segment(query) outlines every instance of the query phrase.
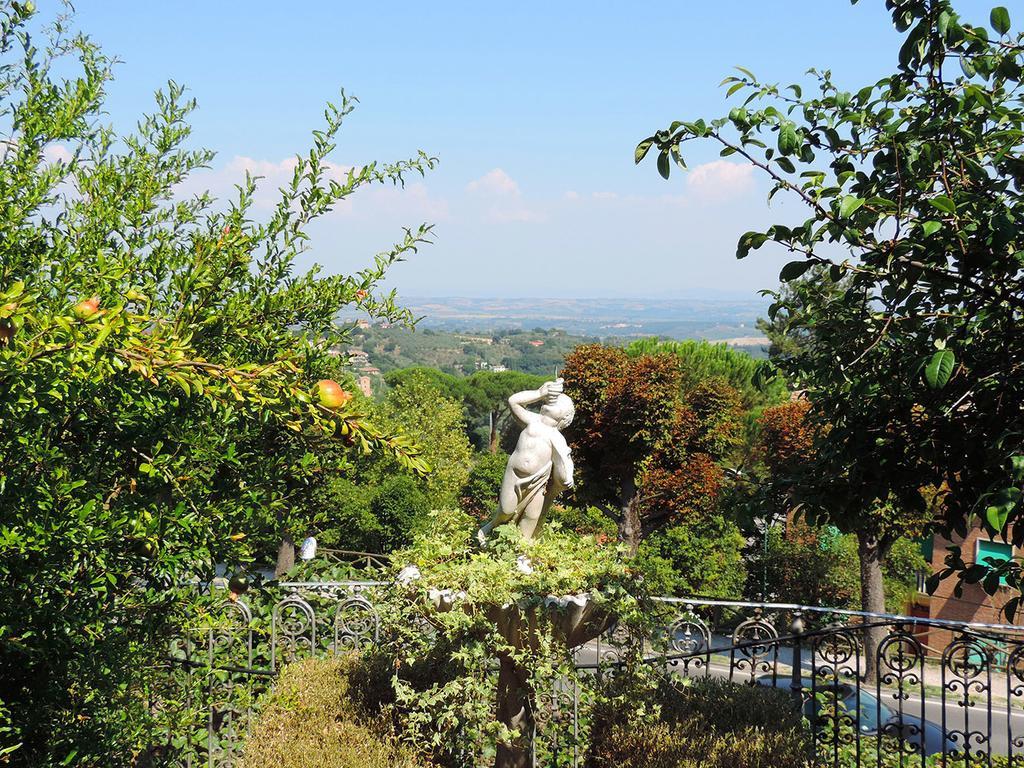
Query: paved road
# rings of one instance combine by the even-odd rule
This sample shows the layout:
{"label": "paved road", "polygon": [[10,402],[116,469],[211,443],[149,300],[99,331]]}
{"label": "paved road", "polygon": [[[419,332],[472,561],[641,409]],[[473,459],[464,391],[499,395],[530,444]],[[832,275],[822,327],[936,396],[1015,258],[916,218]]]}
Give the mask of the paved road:
{"label": "paved road", "polygon": [[[945,703],[937,691],[926,689],[924,699],[919,696],[911,696],[903,701],[902,713],[921,718],[923,705],[923,718],[939,726],[943,726],[943,710],[945,710],[945,730],[948,735],[954,732],[978,732],[989,737],[992,755],[1008,754],[1010,735],[1024,743],[1024,701],[1015,699],[1008,710],[1004,702],[995,699],[990,715],[986,708],[984,696],[974,695],[975,706],[962,707],[955,692],[947,692]],[[734,664],[731,671],[727,655],[712,656],[711,666],[706,671],[702,666],[689,669],[689,675],[708,675],[724,678],[730,677],[737,682],[749,682],[751,678],[749,668],[737,669]],[[785,687],[790,676],[792,649],[782,648],[779,653],[777,673],[781,686]],[[578,661],[588,665],[598,661],[597,643],[589,643],[578,651]],[[899,701],[883,687],[881,702],[896,712],[900,711]],[[712,640],[713,653],[727,647],[729,640],[716,638]],[[802,658],[805,680],[811,675],[809,658]],[[988,743],[971,740],[972,749],[988,750]],[[671,668],[676,674],[685,675],[686,671],[681,664]],[[1016,747],[1014,755],[1024,755],[1024,747]],[[994,691],[997,698],[999,693],[997,682],[993,680]],[[875,692],[874,685],[865,688],[872,696]],[[755,676],[763,675],[764,671],[756,671]]]}

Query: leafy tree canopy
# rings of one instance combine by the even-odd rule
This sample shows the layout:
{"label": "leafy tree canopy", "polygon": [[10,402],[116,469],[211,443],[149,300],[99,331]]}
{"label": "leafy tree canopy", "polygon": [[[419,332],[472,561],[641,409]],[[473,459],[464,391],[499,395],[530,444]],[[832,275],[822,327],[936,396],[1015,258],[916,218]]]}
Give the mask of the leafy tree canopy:
{"label": "leafy tree canopy", "polygon": [[786,388],[783,382],[765,371],[765,362],[753,358],[745,352],[733,349],[724,343],[715,343],[702,340],[668,340],[649,337],[631,342],[625,349],[630,356],[668,354],[678,358],[684,387],[689,389],[711,378],[723,379],[740,394],[744,407],[749,409],[777,402],[785,397]]}
{"label": "leafy tree canopy", "polygon": [[428,225],[411,231],[354,276],[300,271],[294,262],[307,243],[307,226],[363,186],[401,181],[434,165],[424,153],[404,162],[363,165],[338,176],[327,159],[354,101],[346,97],[328,107],[308,153],[296,157],[294,173],[266,220],[255,220],[256,177],[244,177],[233,200],[181,195],[180,185],[194,169],[210,164],[212,153],[192,148],[188,118],[194,104],[174,82],[156,95],[155,110],[127,134],[105,124],[103,101],[113,62],[62,18],[47,26],[34,18],[31,3],[9,3],[0,8],[0,343],[0,663],[5,672],[0,710],[9,709],[11,722],[0,724],[22,764],[130,764],[138,753],[147,717],[173,708],[149,708],[142,694],[151,661],[165,653],[168,628],[181,619],[181,593],[191,578],[208,579],[216,562],[247,560],[267,546],[255,532],[288,530],[296,501],[325,476],[348,467],[352,452],[381,451],[415,472],[429,469],[409,439],[375,425],[359,399],[336,387],[329,407],[316,384],[337,369],[327,349],[344,338],[332,321],[341,308],[355,303],[373,315],[400,323],[412,320],[378,284],[390,265],[415,251],[430,236]]}
{"label": "leafy tree canopy", "polygon": [[[809,419],[817,426],[815,469],[800,486],[806,508],[851,529],[863,529],[881,504],[897,516],[926,514],[936,488],[947,525],[964,532],[972,516],[980,516],[989,528],[1024,544],[1024,526],[1010,526],[1020,516],[1024,467],[1024,337],[1018,332],[1024,309],[1021,232],[1024,215],[1024,107],[1021,88],[1024,36],[1011,32],[1009,12],[995,7],[986,26],[963,21],[948,0],[887,0],[894,24],[904,35],[893,74],[854,90],[835,83],[829,70],[811,70],[812,82],[781,87],[762,82],[745,69],[723,81],[737,103],[724,118],[677,121],[641,142],[636,151],[637,162],[656,147],[658,171],[667,178],[673,161],[685,168],[683,150],[689,141],[708,141],[720,147],[721,155],[752,164],[772,182],[770,197],[781,194],[801,202],[808,217],[743,234],[736,249],[739,259],[770,242],[794,254],[779,276],[787,284],[814,270],[823,270],[845,290],[835,293],[805,289],[779,293],[768,317],[796,313],[815,331],[799,355],[779,358],[778,365],[794,385],[807,391]],[[1020,588],[1020,564],[1005,565],[1010,584]],[[964,563],[955,558],[949,572],[963,571]],[[998,574],[985,582],[995,590]]]}
{"label": "leafy tree canopy", "polygon": [[622,349],[600,345],[582,345],[567,358],[563,373],[566,391],[575,401],[576,416],[566,434],[573,448],[577,474],[576,503],[596,505],[619,520],[621,537],[635,553],[642,535],[672,522],[692,518],[715,505],[723,474],[718,462],[740,437],[739,394],[723,380],[705,381],[683,394],[681,371],[676,359],[668,355],[630,357]]}
{"label": "leafy tree canopy", "polygon": [[[857,560],[857,543],[854,536],[841,533],[833,527],[813,527],[801,522],[793,522],[787,527],[774,525],[754,541],[748,553],[748,578],[745,595],[747,599],[794,603],[813,606],[824,605],[855,610],[861,606],[861,583]],[[918,540],[902,539],[894,544],[884,564],[885,607],[890,613],[904,614],[917,589],[916,572],[927,567]]]}
{"label": "leafy tree canopy", "polygon": [[746,573],[743,555],[745,540],[735,523],[717,510],[694,522],[675,525],[657,532],[641,543],[638,558],[649,588],[653,593],[679,596],[736,599],[742,596]]}
{"label": "leafy tree canopy", "polygon": [[[430,505],[434,508],[453,506],[468,476],[473,451],[463,430],[463,411],[460,403],[444,394],[434,383],[433,378],[417,370],[388,392],[386,398],[377,408],[378,420],[392,431],[409,435],[417,444],[431,467],[431,472],[423,478],[422,483]],[[395,470],[394,458],[375,459],[375,469],[368,475],[380,481]]]}
{"label": "leafy tree canopy", "polygon": [[417,377],[428,379],[446,396],[461,402],[465,412],[466,428],[471,440],[481,448],[493,453],[497,451],[501,434],[509,425],[509,413],[507,402],[509,396],[519,391],[538,388],[545,378],[516,371],[497,372],[484,370],[476,372],[467,377],[457,376],[429,367],[411,367],[390,372],[385,375],[385,381],[392,387],[398,387],[408,379]]}

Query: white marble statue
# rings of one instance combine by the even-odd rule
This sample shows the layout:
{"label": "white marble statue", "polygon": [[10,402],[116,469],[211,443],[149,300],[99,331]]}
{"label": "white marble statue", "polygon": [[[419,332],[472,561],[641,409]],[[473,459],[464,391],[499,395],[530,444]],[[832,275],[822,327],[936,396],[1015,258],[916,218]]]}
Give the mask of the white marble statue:
{"label": "white marble statue", "polygon": [[[571,399],[563,393],[563,380],[543,383],[540,389],[520,392],[508,398],[511,412],[523,428],[514,451],[508,460],[499,498],[499,507],[492,519],[478,530],[478,538],[483,544],[493,528],[513,521],[528,540],[537,536],[553,500],[563,489],[573,487],[573,465],[568,444],[560,431],[570,424],[574,415],[574,406]],[[531,411],[526,406],[542,402],[538,412]]]}

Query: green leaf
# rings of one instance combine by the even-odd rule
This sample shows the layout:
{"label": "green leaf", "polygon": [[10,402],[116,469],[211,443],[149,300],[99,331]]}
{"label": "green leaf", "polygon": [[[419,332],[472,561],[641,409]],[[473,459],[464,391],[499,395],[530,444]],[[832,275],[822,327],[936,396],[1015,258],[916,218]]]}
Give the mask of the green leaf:
{"label": "green leaf", "polygon": [[956,362],[954,353],[948,349],[938,351],[932,355],[924,370],[924,377],[928,386],[933,389],[939,389],[945,386],[952,374]]}
{"label": "green leaf", "polygon": [[736,258],[741,259],[746,257],[751,249],[758,249],[768,240],[767,235],[754,231],[750,231],[745,233],[740,239],[737,246]]}
{"label": "green leaf", "polygon": [[941,195],[930,199],[928,201],[932,206],[941,211],[950,214],[956,213],[956,204],[952,199],[945,195]]}
{"label": "green leaf", "polygon": [[941,37],[946,38],[950,20],[952,18],[948,10],[944,10],[940,12],[938,19],[937,29]]}
{"label": "green leaf", "polygon": [[1011,473],[1015,479],[1019,480],[1024,477],[1024,456],[1020,455],[1014,455],[1009,460]]}
{"label": "green leaf", "polygon": [[1004,6],[997,6],[991,10],[990,17],[990,21],[993,28],[1000,34],[1005,34],[1009,31],[1011,23],[1008,11]]}
{"label": "green leaf", "polygon": [[931,236],[943,226],[941,222],[937,221],[926,221],[921,224],[922,231],[925,236]]}
{"label": "green leaf", "polygon": [[635,163],[639,164],[646,156],[654,142],[653,137],[640,142],[637,146],[634,153]]}
{"label": "green leaf", "polygon": [[865,200],[856,196],[848,195],[841,199],[839,210],[840,217],[848,218],[865,204]]}
{"label": "green leaf", "polygon": [[975,563],[965,569],[962,575],[963,582],[970,584],[975,584],[982,580],[990,570],[988,566],[982,563]]}
{"label": "green leaf", "polygon": [[778,150],[784,155],[794,154],[799,148],[799,141],[796,130],[795,123],[787,122],[780,127],[778,141]]}
{"label": "green leaf", "polygon": [[1020,605],[1021,600],[1021,596],[1019,595],[1012,598],[1005,603],[1002,612],[1006,619],[1010,623],[1016,623],[1016,615]]}
{"label": "green leaf", "polygon": [[1012,487],[1003,489],[997,493],[993,499],[993,503],[986,508],[985,517],[987,523],[995,532],[1003,532],[1010,515],[1021,500],[1021,489]]}
{"label": "green leaf", "polygon": [[670,163],[669,156],[667,151],[663,151],[658,155],[657,162],[657,167],[658,171],[663,178],[667,180],[670,174]]}
{"label": "green leaf", "polygon": [[798,278],[804,274],[811,266],[812,262],[808,260],[798,260],[787,263],[780,272],[779,280],[783,282],[787,282]]}

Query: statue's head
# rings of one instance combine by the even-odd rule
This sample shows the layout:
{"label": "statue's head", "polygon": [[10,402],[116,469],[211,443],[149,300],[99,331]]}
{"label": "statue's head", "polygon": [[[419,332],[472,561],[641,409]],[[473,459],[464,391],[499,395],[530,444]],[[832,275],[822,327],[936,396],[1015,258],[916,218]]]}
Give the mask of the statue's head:
{"label": "statue's head", "polygon": [[540,411],[541,415],[546,417],[555,422],[555,427],[560,430],[564,429],[571,424],[575,414],[574,405],[570,397],[564,394],[558,394],[553,403],[541,405]]}

